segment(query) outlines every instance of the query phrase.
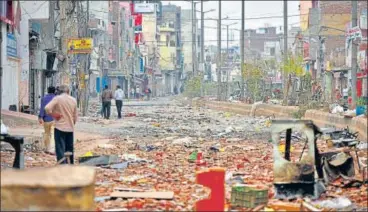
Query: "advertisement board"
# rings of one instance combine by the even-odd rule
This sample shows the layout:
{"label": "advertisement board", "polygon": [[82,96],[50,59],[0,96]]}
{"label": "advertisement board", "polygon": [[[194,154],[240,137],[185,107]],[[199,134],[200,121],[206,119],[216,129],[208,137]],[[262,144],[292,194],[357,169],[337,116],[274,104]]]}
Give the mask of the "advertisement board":
{"label": "advertisement board", "polygon": [[134,6],[134,13],[154,13],[155,11],[155,4],[153,3],[135,3]]}
{"label": "advertisement board", "polygon": [[93,42],[92,38],[74,38],[68,40],[67,49],[68,47],[68,54],[88,54],[92,52],[93,46]]}
{"label": "advertisement board", "polygon": [[17,43],[16,39],[14,35],[10,33],[8,33],[7,36],[7,56],[10,57],[17,57]]}

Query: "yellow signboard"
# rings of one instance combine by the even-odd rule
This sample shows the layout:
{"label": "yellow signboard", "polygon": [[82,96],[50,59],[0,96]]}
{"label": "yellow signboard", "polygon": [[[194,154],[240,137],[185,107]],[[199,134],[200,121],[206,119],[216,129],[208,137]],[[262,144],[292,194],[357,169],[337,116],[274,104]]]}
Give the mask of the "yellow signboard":
{"label": "yellow signboard", "polygon": [[67,49],[68,47],[68,54],[88,54],[92,52],[93,46],[93,42],[92,38],[74,38],[68,40]]}

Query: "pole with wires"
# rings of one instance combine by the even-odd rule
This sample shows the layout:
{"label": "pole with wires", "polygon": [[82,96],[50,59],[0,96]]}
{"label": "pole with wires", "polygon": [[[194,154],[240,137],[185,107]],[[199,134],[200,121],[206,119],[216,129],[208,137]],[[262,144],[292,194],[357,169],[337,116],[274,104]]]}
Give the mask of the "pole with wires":
{"label": "pole with wires", "polygon": [[[352,39],[351,42],[352,47],[351,54],[351,71],[352,87],[351,85],[352,103],[353,107],[357,106],[356,105],[357,97],[357,91],[356,87],[357,81],[357,71],[358,67],[357,60],[357,45]],[[357,7],[358,1],[354,0],[351,1],[352,7],[352,14],[351,12],[352,20],[352,28],[356,27],[357,25]]]}
{"label": "pole with wires", "polygon": [[221,6],[221,0],[219,0],[219,9],[218,26],[218,42],[217,57],[218,55],[217,64],[217,80],[218,84],[217,93],[217,100],[220,101],[221,99],[221,64],[222,66],[221,61],[221,11],[222,13]]}
{"label": "pole with wires", "polygon": [[244,56],[245,58],[244,51],[244,47],[245,49],[244,43],[244,39],[245,15],[245,2],[246,1],[242,0],[242,15],[241,26],[241,30],[240,34],[241,40],[240,45],[241,43],[241,64],[240,62],[241,70],[241,101],[244,101],[245,78],[244,67]]}

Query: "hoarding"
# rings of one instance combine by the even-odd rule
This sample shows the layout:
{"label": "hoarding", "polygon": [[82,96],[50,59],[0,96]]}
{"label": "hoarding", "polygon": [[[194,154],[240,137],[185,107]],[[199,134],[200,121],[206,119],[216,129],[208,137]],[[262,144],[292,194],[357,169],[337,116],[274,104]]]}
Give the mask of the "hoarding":
{"label": "hoarding", "polygon": [[153,3],[135,3],[134,6],[134,13],[154,13],[155,11],[155,4]]}
{"label": "hoarding", "polygon": [[356,38],[360,38],[361,40],[362,36],[362,33],[359,26],[358,26],[348,29],[347,33],[347,37],[351,38],[349,39],[353,39],[355,40]]}
{"label": "hoarding", "polygon": [[68,54],[88,54],[92,52],[93,46],[93,42],[92,38],[74,38],[68,40],[68,46],[67,44],[68,50]]}
{"label": "hoarding", "polygon": [[12,34],[8,33],[7,36],[7,46],[6,44],[7,50],[7,56],[10,57],[17,57],[17,42],[15,36]]}

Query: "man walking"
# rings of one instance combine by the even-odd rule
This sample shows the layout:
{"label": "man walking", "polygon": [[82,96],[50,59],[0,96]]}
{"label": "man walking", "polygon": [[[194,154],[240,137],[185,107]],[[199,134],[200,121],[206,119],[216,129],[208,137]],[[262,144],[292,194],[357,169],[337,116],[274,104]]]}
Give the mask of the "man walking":
{"label": "man walking", "polygon": [[53,118],[49,115],[47,115],[45,111],[45,107],[55,96],[55,87],[51,86],[49,87],[48,88],[48,94],[41,99],[41,106],[39,116],[39,123],[44,126],[44,136],[43,141],[44,143],[45,153],[50,154],[54,154],[53,151],[54,150],[51,150],[50,142],[52,137],[52,129],[54,126],[54,122]]}
{"label": "man walking", "polygon": [[118,119],[121,119],[122,118],[121,113],[122,108],[123,104],[123,101],[124,93],[120,86],[118,85],[116,90],[114,94],[115,101],[118,114]]}
{"label": "man walking", "polygon": [[111,100],[113,99],[113,95],[111,90],[109,89],[107,85],[106,85],[104,90],[102,94],[103,111],[103,114],[105,119],[109,119],[110,118],[111,108]]}
{"label": "man walking", "polygon": [[[53,117],[55,121],[55,128],[54,132],[55,142],[55,146],[57,161],[59,161],[64,158],[65,152],[71,152],[72,154],[70,160],[72,165],[74,162],[74,127],[77,121],[78,114],[77,107],[77,103],[76,99],[70,96],[70,91],[68,86],[62,84],[59,88],[60,95],[56,96],[50,103],[46,105],[45,109],[46,113]],[[63,163],[68,163],[65,159]]]}

